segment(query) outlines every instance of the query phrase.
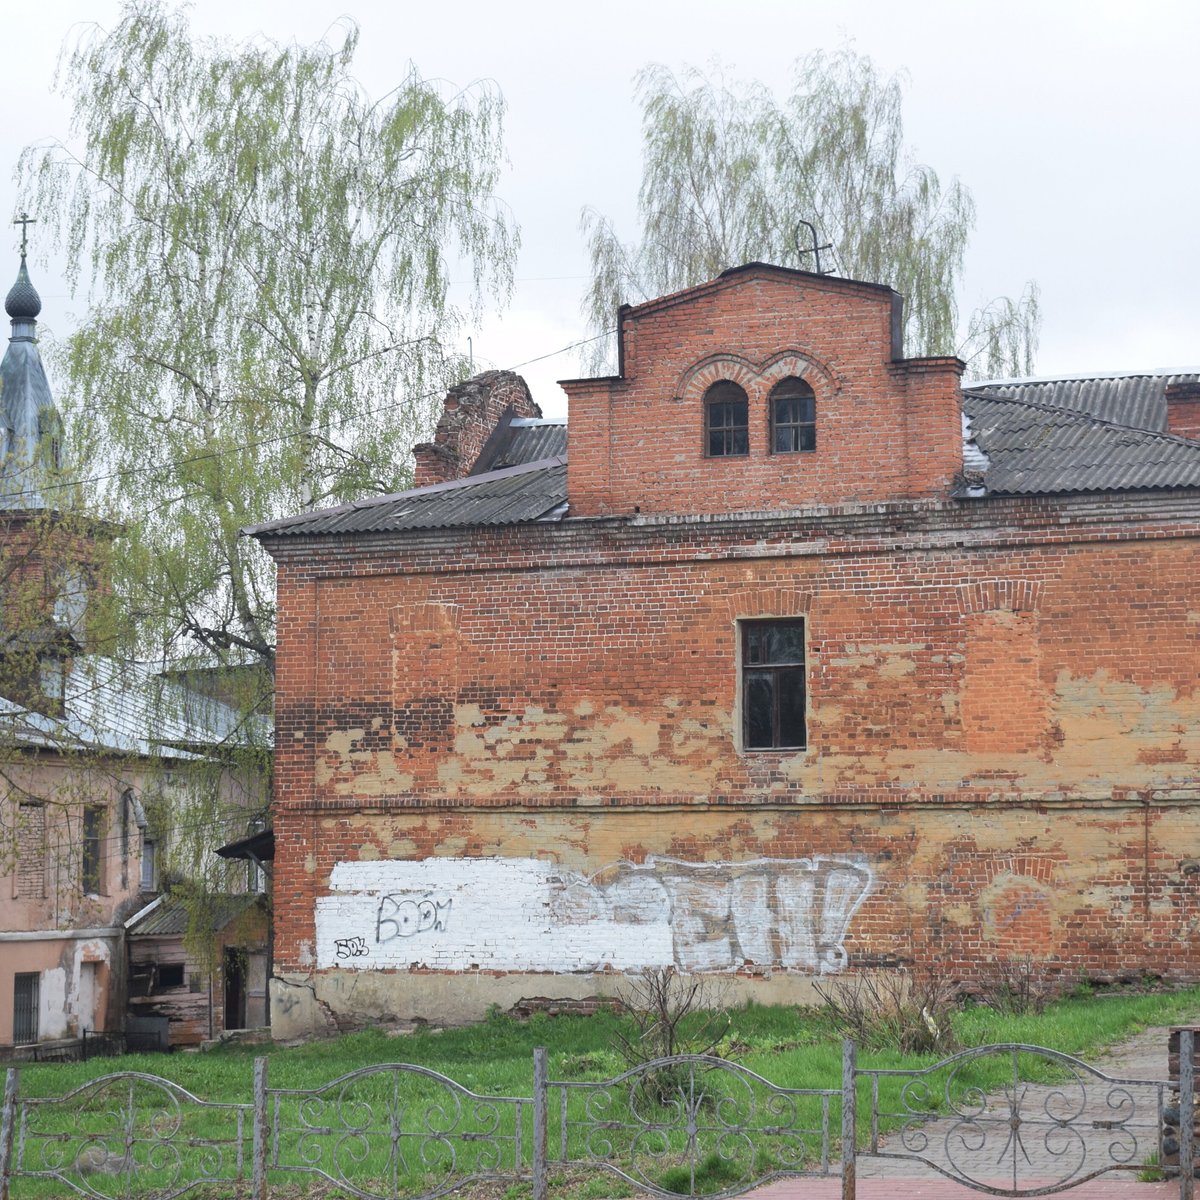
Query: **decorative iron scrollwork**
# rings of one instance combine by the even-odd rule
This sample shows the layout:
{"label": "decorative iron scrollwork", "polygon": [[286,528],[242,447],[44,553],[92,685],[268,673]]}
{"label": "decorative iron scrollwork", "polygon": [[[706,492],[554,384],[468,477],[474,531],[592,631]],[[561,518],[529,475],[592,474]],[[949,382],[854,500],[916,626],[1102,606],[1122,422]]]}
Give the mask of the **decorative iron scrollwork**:
{"label": "decorative iron scrollwork", "polygon": [[[872,1077],[872,1156],[918,1159],[950,1178],[981,1191],[999,1195],[1034,1196],[1060,1191],[1111,1171],[1139,1167],[1156,1147],[1164,1082],[1114,1079],[1072,1056],[1034,1046],[1010,1043],[968,1050],[919,1071],[860,1070],[860,1076]],[[897,1111],[885,1111],[879,1096],[887,1079],[900,1082]],[[879,1127],[890,1118],[902,1122],[894,1140],[879,1139]],[[997,1079],[993,1063],[1006,1059],[1003,1079]]]}

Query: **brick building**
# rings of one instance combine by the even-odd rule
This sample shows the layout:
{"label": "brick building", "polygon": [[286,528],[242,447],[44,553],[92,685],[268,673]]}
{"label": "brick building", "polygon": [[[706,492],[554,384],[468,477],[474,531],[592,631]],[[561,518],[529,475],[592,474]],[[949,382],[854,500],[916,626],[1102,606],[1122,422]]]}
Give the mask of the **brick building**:
{"label": "brick building", "polygon": [[571,425],[544,420],[517,377],[491,372],[452,391],[436,441],[417,448],[417,490],[275,522],[252,530],[279,563],[274,1019],[281,1034],[390,1016],[467,1017],[532,996],[580,997],[610,989],[621,973],[659,964],[726,975],[736,992],[770,1000],[808,998],[815,975],[932,958],[966,979],[986,960],[1031,955],[1072,976],[1200,975],[1200,597],[1200,383],[1194,374],[962,385],[959,360],[901,358],[898,296],[888,288],[751,263],[706,284],[620,312],[619,374],[567,383]]}
{"label": "brick building", "polygon": [[[245,744],[242,713],[178,674],[173,678],[113,656],[112,631],[104,612],[108,589],[106,562],[116,527],[62,506],[64,475],[60,473],[62,426],[38,349],[37,322],[42,303],[29,278],[23,249],[17,279],[4,299],[12,330],[0,369],[0,1052],[73,1054],[86,1033],[119,1033],[126,1028],[127,930],[132,917],[158,894],[163,883],[160,868],[196,800],[217,790],[232,811],[247,810],[232,828],[241,833],[263,806],[264,780],[232,754]],[[157,974],[145,984],[152,997],[159,991]],[[180,966],[185,954],[180,943],[170,966]],[[229,830],[213,829],[214,841]]]}

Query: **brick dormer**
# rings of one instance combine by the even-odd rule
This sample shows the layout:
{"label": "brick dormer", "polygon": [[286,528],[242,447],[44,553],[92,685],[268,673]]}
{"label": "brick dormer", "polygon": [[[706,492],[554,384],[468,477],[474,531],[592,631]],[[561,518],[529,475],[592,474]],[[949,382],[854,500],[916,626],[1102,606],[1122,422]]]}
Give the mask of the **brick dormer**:
{"label": "brick dormer", "polygon": [[946,494],[962,464],[959,379],[964,365],[956,358],[903,360],[900,348],[901,296],[885,287],[755,263],[725,272],[716,280],[619,312],[619,373],[614,377],[563,381],[570,403],[569,492],[572,516],[633,513],[712,513],[771,510]]}
{"label": "brick dormer", "polygon": [[451,481],[467,476],[492,436],[501,424],[514,418],[541,418],[541,409],[532,399],[524,379],[512,372],[495,370],[479,374],[451,388],[445,397],[443,413],[431,442],[418,444],[414,448],[415,466],[413,486],[418,487]]}

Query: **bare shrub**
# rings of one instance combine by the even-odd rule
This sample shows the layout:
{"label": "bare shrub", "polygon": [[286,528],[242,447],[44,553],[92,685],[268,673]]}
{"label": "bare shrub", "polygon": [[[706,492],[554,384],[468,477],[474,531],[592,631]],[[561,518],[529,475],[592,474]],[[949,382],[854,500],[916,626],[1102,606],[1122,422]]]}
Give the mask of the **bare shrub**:
{"label": "bare shrub", "polygon": [[1000,1013],[1011,1015],[1040,1014],[1058,992],[1058,981],[1045,964],[1026,954],[1018,958],[996,959],[980,964],[975,992],[978,1001]]}
{"label": "bare shrub", "polygon": [[957,1048],[950,1019],[957,987],[936,973],[934,967],[901,968],[886,971],[818,980],[814,986],[822,1000],[826,1016],[838,1033],[869,1049],[897,1049],[906,1053],[948,1053]]}
{"label": "bare shrub", "polygon": [[[725,1005],[721,988],[704,977],[682,975],[672,966],[664,968],[648,968],[629,981],[616,997],[632,1028],[615,1032],[610,1043],[629,1069],[679,1055],[713,1055],[730,1030],[732,1021]],[[679,1069],[668,1066],[646,1072],[638,1086],[638,1092],[656,1104],[666,1104],[679,1093],[683,1077]]]}

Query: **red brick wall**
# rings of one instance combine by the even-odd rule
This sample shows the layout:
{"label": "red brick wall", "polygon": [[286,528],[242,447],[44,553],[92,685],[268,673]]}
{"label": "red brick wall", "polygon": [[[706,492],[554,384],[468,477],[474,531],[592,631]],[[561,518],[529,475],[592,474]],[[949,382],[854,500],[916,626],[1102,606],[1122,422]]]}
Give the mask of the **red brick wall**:
{"label": "red brick wall", "polygon": [[[609,522],[340,543],[281,549],[276,868],[277,962],[287,972],[311,967],[314,905],[335,862],[427,856],[552,855],[584,872],[654,854],[696,861],[862,855],[876,879],[846,943],[853,963],[878,963],[899,952],[932,955],[966,973],[980,956],[1044,950],[1066,971],[1195,973],[1198,896],[1178,867],[1199,845],[1200,618],[1193,589],[1200,567],[1193,496],[897,505],[804,519]],[[809,750],[743,753],[737,745],[737,619],[803,614],[809,639]]]}
{"label": "red brick wall", "polygon": [[[511,929],[471,933],[448,891],[441,945],[393,938],[387,970],[359,971],[329,935],[335,927],[371,941],[373,897],[423,878],[511,880],[530,891],[527,969],[536,971],[538,938],[556,939],[553,971],[594,970],[572,923],[581,911],[615,911],[603,891],[614,867],[640,896],[669,894],[650,874],[669,860],[688,887],[697,864],[723,864],[694,911],[679,900],[671,929],[741,920],[711,895],[767,889],[781,945],[794,932],[781,908],[807,906],[807,936],[826,938],[816,969],[922,959],[969,978],[987,958],[1033,954],[1067,975],[1195,974],[1200,957],[1200,897],[1180,863],[1200,853],[1200,602],[1200,494],[950,500],[962,461],[957,359],[897,361],[895,294],[882,288],[756,266],[622,313],[622,376],[570,382],[570,517],[561,523],[339,539],[276,538],[269,547],[280,562],[276,796],[276,963],[285,978],[316,977],[331,1009],[346,995],[382,1014],[409,988],[386,989],[387,972],[428,973],[438,960],[470,972]],[[740,745],[739,621],[770,617],[805,621],[808,749],[746,752]],[[789,374],[805,377],[817,396],[817,451],[769,455],[769,388]],[[749,395],[749,455],[705,458],[703,392],[722,377],[738,381]],[[813,931],[830,892],[870,883],[844,931]],[[725,962],[725,968],[765,978],[785,960]],[[555,926],[553,887],[576,890],[563,925]],[[494,914],[476,897],[475,916],[486,926]]]}
{"label": "red brick wall", "polygon": [[1187,382],[1170,385],[1166,388],[1167,414],[1167,428],[1170,433],[1191,439],[1200,439],[1200,383]]}
{"label": "red brick wall", "polygon": [[[897,296],[885,288],[762,267],[743,271],[680,294],[623,311],[624,375],[619,379],[565,382],[570,404],[569,492],[572,515],[761,511],[944,494],[962,465],[958,383],[963,365],[956,359],[894,361],[891,329]],[[815,390],[817,448],[812,453],[769,454],[768,393],[784,376],[803,376]],[[749,399],[749,455],[706,458],[703,396],[708,386],[723,378],[743,386]]]}

